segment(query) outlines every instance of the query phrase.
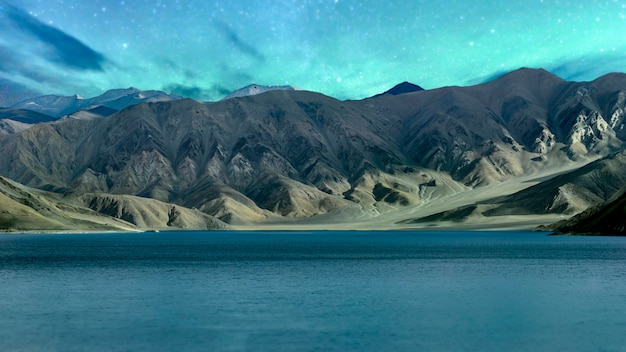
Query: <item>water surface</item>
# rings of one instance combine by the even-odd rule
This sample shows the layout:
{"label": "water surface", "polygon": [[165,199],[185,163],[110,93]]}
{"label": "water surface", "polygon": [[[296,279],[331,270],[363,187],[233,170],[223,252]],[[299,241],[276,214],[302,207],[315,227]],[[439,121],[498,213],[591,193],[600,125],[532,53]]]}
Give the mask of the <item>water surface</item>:
{"label": "water surface", "polygon": [[555,237],[529,232],[182,232],[137,234],[25,235],[0,235],[0,351],[102,351],[109,350],[160,351],[211,350],[222,351],[320,351],[371,350],[380,351],[417,350],[514,350],[625,351],[626,341],[626,238],[574,237]]}

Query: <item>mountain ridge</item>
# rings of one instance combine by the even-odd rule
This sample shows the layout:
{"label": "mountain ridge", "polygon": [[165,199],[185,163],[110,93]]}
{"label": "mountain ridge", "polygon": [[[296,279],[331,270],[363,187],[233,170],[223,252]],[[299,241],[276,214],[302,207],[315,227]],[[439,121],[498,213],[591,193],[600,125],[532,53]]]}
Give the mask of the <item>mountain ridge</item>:
{"label": "mountain ridge", "polygon": [[[0,174],[32,187],[69,195],[95,193],[146,197],[195,209],[235,224],[251,226],[331,219],[341,222],[334,214],[347,214],[358,219],[396,219],[396,226],[423,226],[409,220],[433,214],[425,205],[436,204],[453,212],[456,201],[444,204],[439,201],[449,198],[469,205],[474,194],[482,194],[493,187],[510,184],[506,196],[540,183],[554,188],[546,181],[566,168],[575,169],[624,149],[624,120],[626,81],[621,74],[607,75],[590,82],[567,82],[544,70],[520,69],[483,84],[467,87],[449,87],[373,97],[356,101],[341,101],[312,91],[276,90],[209,103],[186,99],[135,104],[103,118],[36,125],[26,131],[0,139]],[[601,202],[607,195],[586,196],[590,201],[576,204],[582,188],[576,188],[551,216],[568,215]],[[478,204],[482,213],[500,217],[544,214],[537,207],[511,213],[501,203]],[[618,189],[621,178],[611,176],[607,189]],[[614,167],[602,172],[619,173],[621,158]],[[546,180],[533,182],[533,176],[541,174]],[[508,202],[523,204],[514,197]]]}
{"label": "mountain ridge", "polygon": [[18,109],[24,109],[37,112],[57,118],[72,114],[78,111],[103,106],[117,110],[143,102],[147,102],[166,101],[179,99],[180,97],[163,92],[154,90],[142,91],[136,88],[131,87],[124,89],[113,89],[93,98],[83,98],[78,95],[69,96],[51,95],[46,95],[33,98],[27,99],[11,106],[11,108]]}
{"label": "mountain ridge", "polygon": [[301,89],[290,85],[274,86],[267,86],[255,84],[254,83],[241,88],[234,91],[225,96],[222,100],[225,100],[240,97],[250,96],[259,94],[274,90],[290,90],[288,91],[297,90],[301,90]]}

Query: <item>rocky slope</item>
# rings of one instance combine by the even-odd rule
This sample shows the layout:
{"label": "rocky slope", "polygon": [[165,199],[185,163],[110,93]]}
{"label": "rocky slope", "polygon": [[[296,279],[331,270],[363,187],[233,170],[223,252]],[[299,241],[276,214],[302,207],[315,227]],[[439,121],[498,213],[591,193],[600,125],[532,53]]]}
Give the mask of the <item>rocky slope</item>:
{"label": "rocky slope", "polygon": [[131,224],[113,218],[101,216],[93,211],[63,202],[58,195],[27,188],[0,176],[0,231],[12,231],[33,230],[46,231],[91,230],[96,231],[109,230],[126,231],[135,229]]}
{"label": "rocky slope", "polygon": [[593,206],[569,219],[541,228],[543,230],[553,231],[558,234],[577,234],[592,235],[615,236],[626,236],[626,193],[621,192],[621,196],[617,197],[611,201],[605,203],[600,206]]}
{"label": "rocky slope", "polygon": [[620,194],[626,182],[626,151],[620,151],[571,171],[564,172],[544,180],[530,180],[534,185],[509,195],[495,197],[472,204],[449,209],[428,216],[403,220],[403,224],[420,224],[444,221],[453,221],[460,222],[472,217],[489,218],[511,216],[524,216],[538,214],[558,214],[569,216],[580,213],[590,208],[594,208],[612,199],[616,194]]}
{"label": "rocky slope", "polygon": [[0,231],[23,231],[27,230],[44,231],[130,231],[164,229],[172,230],[187,229],[201,230],[218,229],[226,229],[227,225],[215,218],[198,211],[153,200],[129,196],[118,196],[98,194],[88,194],[77,197],[65,197],[58,194],[29,188],[0,176]]}
{"label": "rocky slope", "polygon": [[[514,194],[504,200],[480,205],[480,211],[492,211],[491,215],[543,213],[548,210],[569,215],[609,198],[623,180],[619,175],[606,176],[601,161],[579,172],[608,180],[610,186],[571,189],[563,179],[548,180],[565,169],[575,170],[590,162],[622,150],[625,142],[626,74],[611,74],[590,82],[567,82],[543,70],[520,69],[490,82],[472,87],[449,87],[378,96],[359,101],[340,101],[314,92],[279,90],[206,104],[189,99],[134,105],[105,118],[66,121],[54,124],[40,124],[23,132],[0,139],[0,174],[32,187],[70,195],[93,193],[140,196],[196,209],[234,224],[254,224],[337,213],[345,214],[349,208],[371,217],[414,208],[424,209],[423,215],[428,216],[426,204],[447,197],[464,197],[470,191],[524,179],[528,184],[515,190],[537,185],[525,193]],[[539,173],[544,179],[531,181]],[[558,194],[562,201],[552,201]],[[448,210],[455,210],[453,201]]]}

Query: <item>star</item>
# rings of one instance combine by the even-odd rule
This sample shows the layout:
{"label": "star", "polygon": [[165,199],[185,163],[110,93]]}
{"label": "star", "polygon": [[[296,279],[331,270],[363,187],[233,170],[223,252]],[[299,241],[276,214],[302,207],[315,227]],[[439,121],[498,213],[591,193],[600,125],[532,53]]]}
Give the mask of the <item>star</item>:
{"label": "star", "polygon": [[[623,1],[591,2],[565,7],[555,2],[513,0],[502,3],[484,0],[475,1],[469,6],[464,3],[358,1],[354,0],[334,1],[276,0],[190,1],[104,0],[89,2],[75,0],[21,0],[13,5],[1,3],[0,25],[3,35],[0,50],[4,58],[0,66],[0,79],[16,82],[30,89],[54,94],[92,96],[109,89],[132,86],[142,89],[161,89],[184,86],[196,94],[193,98],[204,100],[219,100],[225,93],[253,83],[275,86],[287,80],[296,86],[343,99],[359,99],[379,93],[379,88],[407,80],[428,89],[449,85],[465,85],[479,83],[504,71],[525,67],[546,68],[566,79],[589,80],[609,72],[623,70],[626,59],[626,42],[614,39],[623,37],[626,5]],[[103,59],[95,65],[87,59],[83,67],[96,67],[100,69],[66,69],[63,61],[50,54],[63,51],[67,60],[82,58],[63,50],[66,42],[79,43],[75,47],[101,55]],[[61,41],[44,35],[52,31],[60,32]],[[36,79],[32,72],[46,73],[47,80]],[[37,35],[27,29],[38,27],[46,28]],[[8,16],[7,8],[15,9],[20,16]],[[123,55],[118,58],[114,50],[121,47]]]}

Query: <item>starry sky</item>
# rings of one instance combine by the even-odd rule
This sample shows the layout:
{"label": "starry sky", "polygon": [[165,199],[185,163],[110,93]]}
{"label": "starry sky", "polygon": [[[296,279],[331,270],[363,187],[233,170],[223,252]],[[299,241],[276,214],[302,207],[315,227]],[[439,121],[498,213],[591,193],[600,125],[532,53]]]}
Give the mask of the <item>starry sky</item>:
{"label": "starry sky", "polygon": [[113,88],[155,89],[202,100],[218,100],[231,91],[253,83],[265,85],[290,85],[344,99],[359,99],[379,93],[403,81],[409,81],[428,89],[451,85],[470,85],[480,83],[520,67],[542,67],[568,80],[590,80],[609,72],[626,72],[626,0],[511,0],[507,1],[421,0],[228,0],[220,1],[202,0],[172,1],[156,0],[0,0],[0,94],[22,96],[35,93],[94,96]]}

